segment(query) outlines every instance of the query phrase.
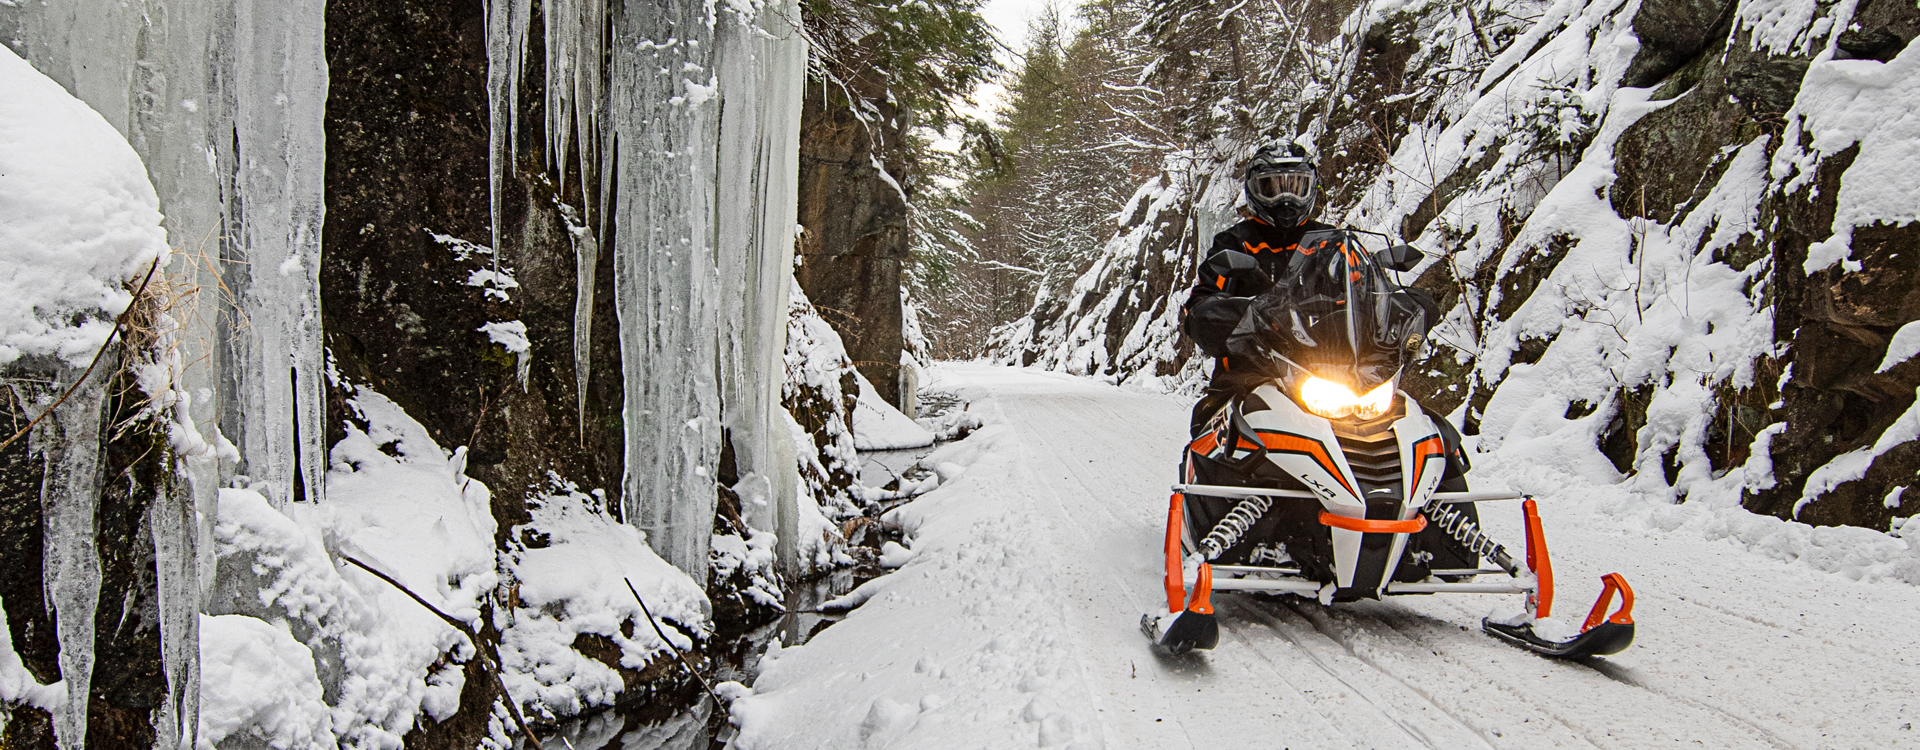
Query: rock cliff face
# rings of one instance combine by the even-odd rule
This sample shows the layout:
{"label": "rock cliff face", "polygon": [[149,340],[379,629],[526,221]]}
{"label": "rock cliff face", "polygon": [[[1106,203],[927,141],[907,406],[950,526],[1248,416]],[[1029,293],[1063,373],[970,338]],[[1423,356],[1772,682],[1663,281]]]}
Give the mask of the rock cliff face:
{"label": "rock cliff face", "polygon": [[[1489,449],[1524,452],[1570,471],[1620,479],[1653,496],[1729,504],[1805,522],[1880,527],[1913,511],[1900,499],[1920,467],[1920,418],[1913,413],[1920,336],[1913,288],[1920,265],[1911,167],[1920,156],[1902,123],[1914,113],[1902,78],[1920,59],[1907,45],[1920,30],[1920,11],[1899,1],[1807,6],[1796,16],[1765,0],[1652,0],[1635,4],[1519,1],[1473,10],[1376,4],[1345,27],[1353,45],[1340,95],[1312,115],[1329,189],[1326,217],[1399,236],[1437,255],[1416,278],[1451,311],[1402,385],[1426,406],[1455,415]],[[1102,260],[1061,299],[1043,300],[996,343],[1005,358],[1125,380],[1189,373],[1162,386],[1191,387],[1197,367],[1168,320],[1139,324],[1181,298],[1191,259],[1158,260],[1172,245],[1127,223]],[[1224,222],[1235,196],[1201,180],[1185,180],[1170,227]],[[1169,283],[1137,284],[1168,265],[1178,269]],[[1169,344],[1141,357],[1154,331]],[[1222,163],[1217,174],[1230,183],[1234,164]]]}
{"label": "rock cliff face", "polygon": [[903,347],[902,277],[909,253],[906,175],[898,164],[909,114],[875,96],[854,106],[830,87],[808,86],[801,135],[800,222],[804,228],[795,275],[808,298],[845,342],[848,355],[886,401],[900,406],[900,364]]}
{"label": "rock cliff face", "polygon": [[[329,104],[327,111],[327,206],[321,286],[329,349],[343,382],[369,385],[415,415],[441,445],[468,447],[467,473],[493,487],[502,532],[527,520],[522,489],[545,484],[550,472],[586,487],[616,488],[622,479],[621,371],[612,283],[590,286],[589,331],[584,399],[577,390],[574,355],[577,237],[571,232],[589,205],[575,161],[562,189],[535,127],[523,130],[500,194],[500,247],[491,247],[486,20],[483,6],[445,2],[444,7],[338,0],[328,4]],[[532,124],[544,120],[545,77],[531,70],[521,94],[519,120]],[[494,321],[520,321],[528,332],[526,352],[513,352],[481,330]],[[343,436],[345,391],[333,390],[330,444]],[[612,253],[598,253],[593,278],[612,279]]]}

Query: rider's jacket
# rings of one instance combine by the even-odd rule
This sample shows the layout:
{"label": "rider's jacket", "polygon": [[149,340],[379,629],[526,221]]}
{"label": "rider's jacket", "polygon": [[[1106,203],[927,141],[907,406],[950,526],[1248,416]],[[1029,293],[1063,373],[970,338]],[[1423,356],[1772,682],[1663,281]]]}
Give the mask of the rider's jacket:
{"label": "rider's jacket", "polygon": [[1244,315],[1252,298],[1273,286],[1273,279],[1283,273],[1298,243],[1306,232],[1334,228],[1315,220],[1293,227],[1276,227],[1256,218],[1248,218],[1215,235],[1209,257],[1202,263],[1185,307],[1184,329],[1207,357],[1227,357],[1226,340]]}

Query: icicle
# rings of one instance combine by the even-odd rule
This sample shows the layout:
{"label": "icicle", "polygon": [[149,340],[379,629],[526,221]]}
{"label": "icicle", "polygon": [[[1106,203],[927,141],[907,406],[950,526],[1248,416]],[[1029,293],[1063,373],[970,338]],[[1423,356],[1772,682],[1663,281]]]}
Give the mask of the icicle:
{"label": "icicle", "polygon": [[723,279],[737,280],[745,293],[726,296],[722,320],[721,380],[725,419],[742,475],[755,474],[771,481],[771,504],[745,507],[750,525],[776,531],[781,563],[792,569],[800,480],[780,395],[787,325],[797,211],[799,127],[804,81],[805,43],[788,23],[799,12],[794,4],[786,3],[750,18],[730,12],[718,32],[713,72],[721,89],[715,255]]}
{"label": "icicle", "polygon": [[719,453],[716,310],[721,293],[713,260],[714,174],[713,125],[718,103],[693,103],[688,84],[706,85],[708,66],[713,45],[692,35],[706,33],[701,0],[667,0],[656,3],[626,3],[615,20],[610,113],[619,141],[611,158],[617,163],[615,225],[612,244],[624,387],[625,471],[621,496],[625,519],[648,533],[648,542],[664,559],[685,571],[704,574],[713,514],[713,472]]}
{"label": "icicle", "polygon": [[599,251],[598,242],[591,229],[581,219],[578,211],[568,204],[556,201],[556,205],[566,223],[570,240],[576,254],[576,293],[573,324],[573,348],[579,434],[584,446],[585,409],[590,368],[590,339],[595,279]]}
{"label": "icicle", "polygon": [[[324,199],[324,110],[327,87],[323,3],[318,0],[239,0],[235,5],[233,96],[238,165],[236,188],[246,279],[240,302],[248,330],[239,369],[243,374],[239,396],[245,425],[243,448],[250,476],[272,483],[284,498],[319,500],[325,467],[324,375],[318,280]],[[291,489],[296,480],[304,485],[304,497],[296,498]]]}
{"label": "icicle", "polygon": [[486,23],[488,67],[489,135],[489,181],[492,248],[500,248],[501,186],[505,175],[514,169],[512,151],[517,140],[519,86],[531,11],[531,0],[488,0]]}
{"label": "icicle", "polygon": [[[45,457],[45,477],[41,490],[44,538],[44,590],[52,607],[60,673],[68,694],[65,708],[53,717],[59,750],[81,750],[87,730],[87,707],[94,661],[95,629],[94,620],[101,579],[96,532],[96,517],[101,479],[102,424],[108,373],[113,372],[114,358],[110,353],[99,370],[86,380],[35,432],[33,450]],[[48,397],[35,410],[50,408],[54,399]]]}
{"label": "icicle", "polygon": [[198,639],[199,582],[196,567],[198,555],[193,497],[184,477],[186,468],[184,460],[175,465],[175,481],[160,491],[149,508],[148,524],[155,548],[162,665],[169,692],[155,718],[156,748],[194,748],[197,741],[199,686]]}
{"label": "icicle", "polygon": [[545,25],[548,163],[560,176],[564,188],[567,147],[570,138],[577,142],[577,161],[582,180],[590,179],[600,169],[598,148],[602,116],[603,97],[601,78],[608,16],[606,0],[551,0],[543,5]]}

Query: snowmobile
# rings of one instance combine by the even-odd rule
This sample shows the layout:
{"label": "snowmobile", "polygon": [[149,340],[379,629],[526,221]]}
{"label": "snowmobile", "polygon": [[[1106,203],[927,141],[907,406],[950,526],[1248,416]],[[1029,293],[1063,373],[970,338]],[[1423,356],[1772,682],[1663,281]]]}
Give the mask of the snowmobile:
{"label": "snowmobile", "polygon": [[[1485,633],[1546,656],[1572,658],[1619,653],[1633,641],[1633,590],[1617,572],[1603,576],[1601,593],[1579,631],[1551,619],[1555,583],[1537,504],[1518,493],[1471,491],[1465,479],[1470,467],[1457,430],[1397,388],[1401,374],[1427,328],[1424,311],[1392,276],[1412,270],[1425,255],[1406,244],[1368,253],[1354,229],[1308,232],[1271,289],[1254,299],[1228,340],[1227,365],[1259,385],[1214,413],[1184,451],[1180,482],[1172,487],[1164,549],[1167,613],[1143,615],[1141,629],[1155,643],[1175,653],[1215,647],[1220,630],[1209,598],[1215,590],[1315,597],[1322,605],[1388,596],[1463,593],[1524,595],[1525,615],[1482,620]],[[1480,529],[1478,503],[1519,499],[1526,533],[1521,560]],[[1617,610],[1607,613],[1616,591],[1622,600]]]}

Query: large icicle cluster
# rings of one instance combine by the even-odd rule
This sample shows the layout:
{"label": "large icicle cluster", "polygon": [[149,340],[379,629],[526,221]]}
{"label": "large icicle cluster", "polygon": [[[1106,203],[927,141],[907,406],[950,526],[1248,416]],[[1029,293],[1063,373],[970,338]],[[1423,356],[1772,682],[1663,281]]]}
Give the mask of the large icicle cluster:
{"label": "large icicle cluster", "polygon": [[[799,11],[791,5],[669,3],[610,14],[605,2],[567,0],[543,5],[547,163],[560,175],[578,174],[589,205],[565,210],[577,253],[577,299],[590,300],[597,281],[592,270],[601,251],[613,252],[625,388],[626,476],[619,502],[623,517],[647,531],[653,547],[684,570],[704,569],[713,513],[713,486],[722,440],[730,440],[744,473],[771,482],[778,503],[750,521],[775,528],[790,525],[797,482],[794,455],[779,421],[776,367],[782,340],[796,201],[798,124],[805,46],[791,22]],[[529,0],[497,0],[487,9],[496,235],[500,192],[521,127],[518,100],[531,13]],[[574,316],[575,381],[584,384],[591,309],[582,303]],[[603,43],[609,23],[613,46]]]}
{"label": "large icicle cluster", "polygon": [[[203,290],[181,319],[189,380],[215,394],[193,410],[197,423],[222,426],[246,462],[243,471],[278,501],[318,499],[325,469],[324,393],[318,283],[325,143],[320,121],[326,98],[323,3],[316,0],[149,0],[133,3],[28,3],[0,9],[0,22],[15,30],[9,43],[38,69],[101,112],[145,159],[164,208],[169,240],[184,256],[171,271]],[[200,477],[203,506],[218,480]]]}

